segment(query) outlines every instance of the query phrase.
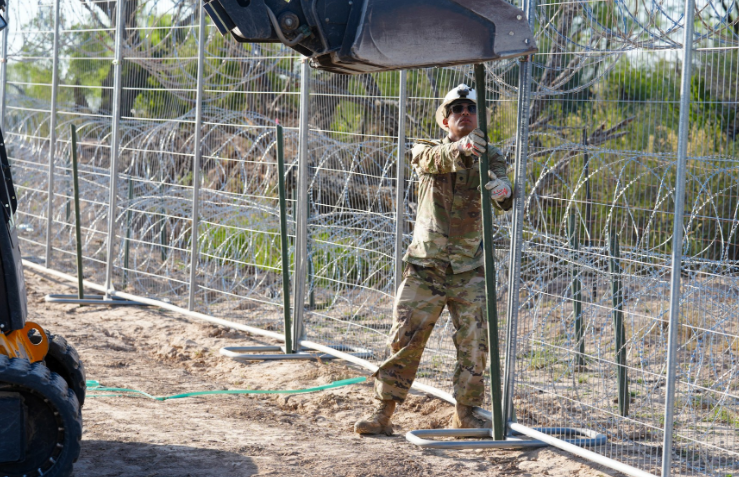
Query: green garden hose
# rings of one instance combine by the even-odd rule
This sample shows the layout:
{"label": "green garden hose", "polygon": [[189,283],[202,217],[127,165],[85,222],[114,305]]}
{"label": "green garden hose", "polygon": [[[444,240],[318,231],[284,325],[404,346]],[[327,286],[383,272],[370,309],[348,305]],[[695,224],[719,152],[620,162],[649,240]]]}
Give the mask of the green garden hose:
{"label": "green garden hose", "polygon": [[160,401],[190,397],[207,395],[228,394],[295,394],[315,392],[360,383],[366,381],[366,377],[358,377],[354,378],[336,381],[325,385],[303,389],[291,390],[225,390],[199,391],[159,397],[153,396],[145,392],[133,389],[110,387],[101,386],[98,381],[90,380],[86,382],[88,391],[96,393],[100,392],[113,393],[111,394],[94,394],[87,396],[92,398],[101,397],[124,396],[128,394],[137,394],[152,399]]}

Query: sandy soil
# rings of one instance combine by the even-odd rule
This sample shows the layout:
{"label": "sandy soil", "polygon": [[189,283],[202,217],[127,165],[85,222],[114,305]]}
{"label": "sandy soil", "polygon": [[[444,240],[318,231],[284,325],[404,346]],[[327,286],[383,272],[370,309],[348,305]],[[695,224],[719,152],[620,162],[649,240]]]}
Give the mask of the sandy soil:
{"label": "sandy soil", "polygon": [[[228,395],[195,397],[162,402],[132,397],[89,397],[83,409],[84,429],[81,456],[75,467],[75,477],[126,476],[130,477],[281,476],[285,475],[361,477],[400,476],[618,476],[622,475],[552,448],[524,451],[466,450],[462,451],[424,450],[407,442],[404,435],[408,430],[445,427],[453,410],[449,404],[421,393],[415,393],[396,411],[396,435],[392,437],[360,437],[352,432],[353,423],[373,404],[371,379],[365,383],[310,394],[290,395]],[[87,378],[107,386],[133,388],[160,396],[192,391],[222,389],[294,389],[312,387],[356,376],[368,376],[366,371],[343,362],[256,362],[246,365],[221,357],[217,352],[224,346],[272,344],[257,337],[152,308],[128,308],[106,309],[45,303],[44,296],[50,293],[75,293],[69,284],[27,270],[30,320],[64,337],[77,348],[87,370]]]}

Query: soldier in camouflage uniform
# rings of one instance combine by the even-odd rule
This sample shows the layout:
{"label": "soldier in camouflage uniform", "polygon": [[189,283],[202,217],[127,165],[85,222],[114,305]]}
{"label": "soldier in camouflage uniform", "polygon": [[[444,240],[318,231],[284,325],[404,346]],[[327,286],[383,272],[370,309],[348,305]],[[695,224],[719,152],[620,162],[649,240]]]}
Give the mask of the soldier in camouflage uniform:
{"label": "soldier in camouflage uniform", "polygon": [[375,375],[375,394],[380,403],[374,414],[355,423],[355,432],[362,434],[392,434],[391,416],[397,403],[403,403],[414,380],[425,345],[444,307],[448,306],[455,329],[453,338],[457,351],[457,363],[453,380],[456,411],[450,424],[451,428],[470,428],[491,427],[471,414],[473,407],[482,405],[484,394],[483,376],[487,357],[487,324],[485,320],[485,286],[483,258],[480,191],[479,156],[487,152],[489,160],[489,180],[484,186],[490,190],[494,207],[505,210],[510,209],[512,187],[506,175],[506,164],[500,150],[486,144],[483,134],[477,127],[475,91],[462,84],[448,93],[436,113],[437,124],[449,133],[442,141],[420,141],[412,148],[412,164],[419,176],[418,205],[413,240],[403,259],[405,263],[404,277],[396,296],[389,345],[394,354],[382,363]]}

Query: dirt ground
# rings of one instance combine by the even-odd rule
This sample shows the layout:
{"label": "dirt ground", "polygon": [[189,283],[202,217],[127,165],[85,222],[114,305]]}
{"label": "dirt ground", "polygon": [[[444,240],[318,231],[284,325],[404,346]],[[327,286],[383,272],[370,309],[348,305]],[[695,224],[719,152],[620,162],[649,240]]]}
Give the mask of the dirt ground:
{"label": "dirt ground", "polygon": [[367,371],[344,362],[257,362],[242,364],[218,355],[220,347],[271,344],[259,337],[202,322],[155,308],[125,308],[109,309],[45,303],[44,296],[50,293],[75,293],[70,284],[26,270],[30,320],[64,337],[76,347],[85,365],[88,380],[96,380],[106,386],[138,389],[157,396],[204,390],[229,389],[296,389],[312,387],[357,376],[368,376],[365,383],[308,394],[288,395],[217,395],[162,401],[131,397],[93,397],[90,393],[83,409],[84,427],[81,457],[75,466],[75,477],[125,476],[130,477],[229,477],[298,475],[356,477],[405,476],[617,476],[621,474],[550,448],[525,451],[470,450],[457,451],[425,450],[406,442],[405,432],[415,429],[446,427],[453,408],[447,402],[416,392],[396,412],[394,437],[361,437],[353,433],[353,423],[373,405],[371,377]]}

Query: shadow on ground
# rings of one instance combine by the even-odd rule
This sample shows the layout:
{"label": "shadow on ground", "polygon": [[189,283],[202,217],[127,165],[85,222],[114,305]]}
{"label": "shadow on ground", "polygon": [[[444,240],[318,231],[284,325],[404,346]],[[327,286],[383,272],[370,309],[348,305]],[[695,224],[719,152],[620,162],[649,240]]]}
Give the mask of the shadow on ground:
{"label": "shadow on ground", "polygon": [[246,477],[254,475],[258,472],[256,465],[251,458],[231,452],[180,445],[163,445],[142,443],[94,440],[83,441],[80,458],[74,467],[74,477],[112,477],[116,476],[139,477]]}

